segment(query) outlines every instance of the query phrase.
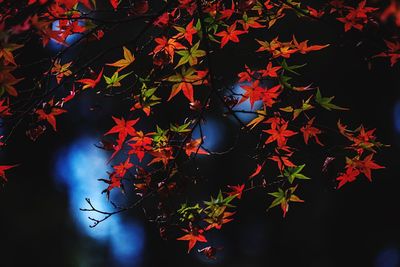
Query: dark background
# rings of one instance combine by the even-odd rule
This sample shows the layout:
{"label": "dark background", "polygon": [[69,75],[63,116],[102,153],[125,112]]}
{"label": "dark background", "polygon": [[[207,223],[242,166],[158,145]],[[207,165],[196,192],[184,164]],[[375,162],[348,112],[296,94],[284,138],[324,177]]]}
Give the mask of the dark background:
{"label": "dark background", "polygon": [[[299,40],[310,39],[312,43],[330,43],[331,47],[309,56],[295,58],[293,62],[300,63],[307,61],[308,65],[302,69],[302,79],[320,87],[324,95],[335,95],[337,104],[352,108],[340,116],[345,123],[352,123],[353,128],[362,122],[367,128],[377,128],[377,135],[383,143],[392,145],[374,158],[387,169],[373,172],[373,183],[361,178],[339,190],[334,189],[332,178],[317,171],[324,159],[320,154],[309,154],[313,167],[312,180],[303,186],[299,193],[307,202],[293,206],[284,220],[279,209],[265,211],[271,200],[265,193],[256,191],[244,196],[234,221],[224,226],[222,230],[207,237],[217,246],[224,248],[216,261],[208,261],[196,253],[186,254],[186,242],[164,241],[159,237],[157,228],[145,220],[140,209],[121,215],[116,223],[134,222],[137,235],[124,241],[123,235],[129,236],[130,227],[116,227],[112,220],[103,222],[100,230],[91,228],[80,220],[87,215],[78,210],[84,204],[84,197],[99,196],[104,186],[91,175],[97,171],[104,173],[92,156],[94,144],[111,125],[110,114],[122,115],[123,111],[115,101],[85,94],[68,108],[70,112],[58,120],[58,133],[49,132],[35,143],[24,137],[23,131],[17,132],[2,157],[9,162],[19,162],[21,166],[9,172],[9,181],[0,191],[0,206],[1,266],[223,266],[236,267],[269,266],[328,267],[333,266],[400,267],[400,224],[398,192],[399,185],[400,119],[399,66],[390,67],[387,61],[375,60],[369,70],[366,58],[374,48],[376,36],[351,31],[344,35],[338,24],[315,23],[307,20],[301,22],[289,16],[285,23],[281,22],[276,29],[264,34],[261,39],[270,39],[278,34],[282,40],[290,39],[293,32]],[[247,156],[253,152],[247,142],[239,143],[233,153],[222,157],[201,158],[201,174],[208,178],[202,185],[208,192],[200,196],[204,198],[217,192],[218,185],[239,183],[255,165]],[[253,49],[240,50],[247,45],[253,45],[256,34],[245,38],[243,46],[228,45],[223,53],[215,53],[214,69],[222,86],[234,86],[234,75],[248,62]],[[234,121],[222,117],[215,111],[209,114],[210,125],[208,129],[209,149],[222,150],[231,145],[239,127]],[[74,152],[84,156],[77,160],[86,163],[80,176],[74,172]],[[335,121],[327,111],[319,115],[326,124],[334,125]],[[113,191],[113,195],[123,202],[128,198]],[[135,24],[126,26],[134,32],[142,25]],[[134,250],[134,254],[117,254],[125,249]],[[41,48],[32,41],[32,52]],[[101,239],[94,231],[107,233]],[[121,54],[117,48],[111,59]],[[117,40],[124,38],[116,32]],[[73,189],[82,193],[74,195]],[[93,188],[81,188],[91,184]],[[112,42],[106,40],[104,46]],[[78,179],[84,180],[80,186]]]}

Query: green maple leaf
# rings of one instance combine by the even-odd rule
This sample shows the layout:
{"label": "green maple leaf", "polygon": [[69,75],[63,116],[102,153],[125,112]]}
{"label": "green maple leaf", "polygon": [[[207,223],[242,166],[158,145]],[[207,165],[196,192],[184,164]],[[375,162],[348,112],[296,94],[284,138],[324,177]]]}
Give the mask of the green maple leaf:
{"label": "green maple leaf", "polygon": [[191,66],[197,65],[198,61],[198,58],[202,57],[206,55],[206,52],[203,50],[198,49],[200,44],[200,41],[199,41],[191,47],[190,50],[180,50],[175,52],[180,55],[181,55],[181,58],[175,68],[187,63]]}
{"label": "green maple leaf", "polygon": [[302,174],[301,173],[305,166],[305,164],[295,167],[292,167],[286,168],[284,172],[284,176],[287,177],[290,183],[294,183],[293,182],[296,178],[299,179],[312,179]]}
{"label": "green maple leaf", "polygon": [[103,76],[107,84],[107,88],[114,87],[120,87],[121,85],[121,83],[120,83],[123,79],[133,73],[131,72],[130,72],[126,74],[119,76],[119,73],[117,72],[115,72],[111,77]]}
{"label": "green maple leaf", "polygon": [[330,111],[333,109],[336,110],[348,110],[348,108],[344,108],[336,105],[330,102],[335,98],[334,96],[328,97],[323,97],[321,94],[320,90],[318,89],[315,97],[315,101],[322,107]]}

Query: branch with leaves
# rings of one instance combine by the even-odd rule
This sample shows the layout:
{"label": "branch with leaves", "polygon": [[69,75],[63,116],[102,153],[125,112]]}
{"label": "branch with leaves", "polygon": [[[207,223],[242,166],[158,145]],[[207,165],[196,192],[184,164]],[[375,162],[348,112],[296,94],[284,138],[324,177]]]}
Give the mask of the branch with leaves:
{"label": "branch with leaves", "polygon": [[[385,33],[389,27],[399,30],[400,6],[394,1],[385,6],[369,6],[365,0],[355,5],[339,0],[309,6],[294,0],[250,1],[246,0],[220,1],[185,0],[160,2],[144,0],[125,1],[107,0],[38,0],[16,1],[0,0],[0,115],[5,134],[0,146],[4,147],[17,130],[25,131],[28,138],[35,141],[49,131],[57,131],[60,119],[69,113],[73,103],[84,92],[112,101],[125,110],[124,114],[111,117],[114,123],[104,135],[98,147],[108,152],[112,171],[107,178],[99,178],[105,185],[104,193],[110,198],[110,192],[132,190],[137,198],[129,206],[119,206],[110,199],[113,211],[100,211],[86,198],[89,208],[81,208],[85,212],[95,213],[97,217],[89,217],[94,227],[114,215],[141,207],[147,217],[158,225],[162,239],[171,236],[182,241],[188,241],[188,253],[199,243],[207,243],[207,233],[220,230],[224,224],[232,221],[241,198],[255,189],[264,190],[271,203],[266,208],[280,207],[285,218],[293,202],[303,202],[300,188],[307,185],[309,160],[305,153],[312,147],[317,148],[326,158],[319,170],[326,173],[334,161],[340,166],[332,174],[337,190],[363,176],[372,182],[372,171],[385,168],[375,161],[375,155],[386,146],[377,139],[374,129],[368,129],[361,125],[353,129],[343,124],[339,118],[350,109],[341,106],[339,100],[300,78],[307,63],[304,59],[331,48],[329,44],[320,44],[318,36],[313,40],[301,40],[294,31],[289,38],[283,36],[270,36],[270,28],[281,30],[279,24],[294,14],[299,22],[312,19],[312,23],[324,23],[345,33],[351,31],[360,31],[367,35],[374,28]],[[212,196],[207,202],[194,199],[187,193],[200,182],[206,184],[207,178],[200,176],[197,161],[200,157],[222,157],[235,151],[235,146],[246,138],[254,144],[251,154],[252,165],[240,184],[232,185],[228,183],[217,192],[206,192]],[[214,151],[204,146],[206,138],[203,129],[207,123],[207,115],[216,112],[222,117],[233,118],[238,124],[235,145],[224,151]],[[364,56],[372,60],[387,58],[393,67],[400,59],[400,43],[396,34],[383,37],[373,54]],[[220,58],[230,52],[242,51],[247,54],[242,70],[221,70]],[[43,55],[33,60],[25,60],[23,56],[39,43],[43,46]],[[197,251],[210,258],[215,258],[218,248],[207,246]],[[44,51],[52,42],[61,45],[62,49],[54,55],[45,55]],[[6,182],[6,173],[17,165],[0,165],[0,177]],[[337,120],[322,123],[329,111],[337,115]],[[255,117],[247,123],[239,117],[241,112]],[[331,144],[326,136],[342,139],[341,145]],[[166,118],[167,123],[159,118],[169,112],[175,112]],[[109,41],[114,35],[122,40],[118,43]],[[250,103],[250,109],[241,108],[243,103]],[[185,234],[170,233],[170,228]],[[232,90],[233,85],[241,90]]]}

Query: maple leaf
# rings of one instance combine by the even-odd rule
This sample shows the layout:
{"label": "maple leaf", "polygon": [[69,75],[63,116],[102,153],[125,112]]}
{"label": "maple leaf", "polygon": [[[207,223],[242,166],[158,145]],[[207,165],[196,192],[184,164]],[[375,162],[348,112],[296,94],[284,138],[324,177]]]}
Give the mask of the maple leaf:
{"label": "maple leaf", "polygon": [[[130,139],[128,144],[132,149],[128,151],[129,156],[130,155],[135,153],[139,160],[139,162],[141,162],[144,156],[146,151],[150,151],[152,148],[151,146],[152,142],[152,138],[148,136],[154,135],[152,134],[154,133],[149,133],[145,134],[141,131],[137,131],[135,135],[135,136]],[[131,142],[134,141],[134,143]]]}
{"label": "maple leaf", "polygon": [[72,100],[75,97],[76,93],[75,86],[73,83],[72,88],[72,89],[67,96],[62,98],[62,102],[63,104],[68,102]]}
{"label": "maple leaf", "polygon": [[357,8],[350,7],[346,7],[348,11],[348,14],[344,17],[337,18],[340,22],[344,23],[344,28],[346,33],[348,31],[352,28],[354,28],[358,30],[363,30],[364,26],[368,21],[368,13],[370,13],[376,10],[377,10],[377,8],[367,7],[365,7],[366,3],[366,0],[362,0],[364,1],[359,2]]}
{"label": "maple leaf", "polygon": [[67,46],[68,45],[65,40],[61,37],[60,36],[60,31],[53,31],[51,26],[52,22],[53,21],[45,21],[40,18],[38,14],[35,14],[31,19],[31,23],[34,28],[36,28],[36,29],[38,33],[41,37],[43,46],[45,46],[50,42],[48,41],[53,40],[58,43],[62,45]]}
{"label": "maple leaf", "polygon": [[280,205],[281,208],[283,212],[283,217],[285,217],[289,209],[289,202],[305,202],[298,197],[299,196],[294,195],[295,190],[297,189],[297,185],[295,186],[290,188],[286,190],[285,191],[280,188],[279,187],[277,192],[270,193],[268,194],[276,198],[274,200],[268,208],[268,210],[276,206]]}
{"label": "maple leaf", "polygon": [[330,111],[333,109],[336,110],[348,110],[348,108],[346,108],[340,107],[330,102],[335,98],[334,96],[330,97],[322,97],[320,90],[318,89],[316,94],[315,97],[315,101],[322,107]]}
{"label": "maple leaf", "polygon": [[231,4],[231,8],[226,8],[222,10],[220,10],[221,17],[220,15],[219,19],[221,20],[228,19],[234,14],[235,10],[235,4],[233,0],[232,0]]}
{"label": "maple leaf", "polygon": [[[295,120],[301,113],[314,108],[314,106],[313,106],[309,103],[312,97],[311,95],[306,101],[302,100],[302,106],[299,108],[293,110],[293,120]],[[282,108],[281,110],[283,110]]]}
{"label": "maple leaf", "polygon": [[227,186],[231,191],[227,193],[229,197],[230,196],[235,196],[239,199],[241,199],[243,193],[244,187],[245,189],[245,184],[241,184],[243,185],[229,185]]}
{"label": "maple leaf", "polygon": [[68,63],[61,65],[60,63],[61,59],[59,59],[54,62],[54,66],[52,68],[50,72],[56,75],[56,80],[58,84],[60,83],[63,77],[67,77],[71,75],[72,73],[73,72],[69,69],[72,63],[72,61]]}
{"label": "maple leaf", "polygon": [[2,98],[4,99],[0,99],[0,117],[3,117],[12,115],[12,113],[10,111],[9,103],[9,99],[7,98]]}
{"label": "maple leaf", "polygon": [[123,188],[122,177],[118,176],[115,172],[113,172],[109,174],[109,179],[98,179],[98,181],[100,181],[104,182],[108,184],[108,187],[104,190],[101,192],[107,194],[107,198],[109,199],[110,193],[111,190],[115,188],[122,188],[123,191]]}
{"label": "maple leaf", "polygon": [[291,167],[285,168],[284,173],[283,175],[288,178],[289,182],[292,184],[295,179],[312,179],[300,173],[304,168],[305,166],[305,164],[294,167]]}
{"label": "maple leaf", "polygon": [[170,147],[167,147],[163,148],[159,148],[149,152],[154,158],[147,164],[150,165],[160,162],[162,162],[164,166],[167,166],[169,161],[173,159],[174,159],[173,154],[173,149]]}
{"label": "maple leaf", "polygon": [[395,42],[392,42],[385,40],[386,45],[388,49],[387,51],[378,54],[373,57],[386,57],[390,58],[390,60],[391,66],[392,66],[397,63],[400,59],[400,43],[399,41]]}
{"label": "maple leaf", "polygon": [[115,72],[119,72],[122,70],[127,67],[135,61],[135,58],[129,49],[124,46],[123,45],[124,59],[121,59],[113,63],[109,63],[105,65],[116,67],[118,67],[117,71]]}
{"label": "maple leaf", "polygon": [[147,88],[146,84],[144,82],[139,95],[135,95],[134,98],[137,102],[134,105],[130,110],[135,110],[140,109],[144,111],[147,116],[149,116],[151,112],[151,108],[156,105],[160,103],[161,98],[157,97],[155,93],[158,88],[156,87],[151,88]]}
{"label": "maple leaf", "polygon": [[263,110],[260,110],[254,111],[258,114],[256,118],[255,118],[246,125],[248,128],[249,126],[251,131],[254,127],[255,127],[260,123],[265,120],[265,119],[267,115],[266,108],[264,104]]}
{"label": "maple leaf", "polygon": [[187,234],[179,238],[176,239],[178,240],[185,241],[189,241],[188,248],[188,252],[186,253],[189,253],[196,244],[198,242],[208,242],[205,236],[203,235],[204,231],[204,230],[192,227],[192,229],[190,230],[182,229],[183,231],[187,233]]}
{"label": "maple leaf", "polygon": [[235,23],[228,27],[226,31],[222,31],[215,34],[217,36],[221,37],[221,45],[220,47],[222,48],[230,41],[237,43],[239,42],[238,34],[239,35],[246,33],[248,31],[236,30],[236,21]]}
{"label": "maple leaf", "polygon": [[117,117],[111,116],[114,121],[116,125],[113,127],[107,132],[103,135],[115,134],[113,133],[118,133],[119,139],[125,140],[123,139],[125,139],[127,135],[134,136],[135,136],[136,132],[136,131],[133,127],[139,120],[139,118],[134,120],[126,120],[122,117],[121,119],[115,118]]}
{"label": "maple leaf", "polygon": [[310,15],[316,18],[320,18],[326,13],[322,10],[317,10],[309,6],[307,6],[307,10],[308,9]]}
{"label": "maple leaf", "polygon": [[380,16],[380,20],[384,22],[385,22],[389,19],[387,18],[393,17],[396,25],[399,27],[400,27],[400,6],[399,2],[395,0],[391,0],[391,2],[389,6],[384,10]]}
{"label": "maple leaf", "polygon": [[260,82],[259,80],[255,80],[251,85],[240,85],[241,88],[245,90],[245,92],[242,96],[239,102],[239,104],[249,99],[251,107],[251,110],[253,107],[255,102],[261,100],[262,100],[264,91],[264,87],[263,89],[260,85],[259,86]]}
{"label": "maple leaf", "polygon": [[245,81],[250,82],[253,80],[252,76],[253,76],[255,72],[250,69],[247,65],[245,65],[245,69],[246,71],[238,73],[239,80],[238,83],[247,82]]}
{"label": "maple leaf", "polygon": [[272,128],[268,130],[263,130],[263,132],[270,134],[270,135],[266,141],[265,140],[265,144],[271,143],[272,142],[277,141],[278,147],[281,147],[285,145],[287,141],[287,138],[297,134],[296,132],[289,130],[287,130],[288,124],[287,122],[286,122],[281,125],[277,125],[276,128]]}
{"label": "maple leaf", "polygon": [[197,9],[197,4],[195,0],[179,0],[179,8],[180,8],[187,11],[191,17],[194,13]]}
{"label": "maple leaf", "polygon": [[209,153],[201,147],[202,139],[200,138],[198,139],[192,140],[185,145],[185,152],[188,157],[192,154],[198,155],[197,154],[209,155]]}
{"label": "maple leaf", "polygon": [[280,42],[277,37],[270,42],[266,41],[256,40],[260,45],[260,46],[256,51],[256,52],[260,52],[267,51],[271,53],[273,58],[281,57],[288,58],[294,53],[298,51],[295,47],[294,49],[293,46],[291,42]]}
{"label": "maple leaf", "polygon": [[2,48],[0,48],[0,59],[3,58],[4,58],[6,66],[9,62],[10,63],[15,66],[17,65],[14,58],[13,51],[23,47],[23,45],[16,44],[12,43],[3,43],[2,46]]}
{"label": "maple leaf", "polygon": [[188,41],[191,46],[192,44],[193,36],[196,32],[197,34],[197,30],[193,25],[194,20],[192,19],[189,23],[185,28],[177,26],[174,26],[174,27],[179,33],[173,37],[178,38],[183,38],[183,37]]}
{"label": "maple leaf", "polygon": [[0,177],[4,180],[2,181],[7,182],[8,180],[6,176],[5,171],[6,171],[17,166],[18,166],[18,164],[16,165],[4,165],[0,166]]}
{"label": "maple leaf", "polygon": [[269,62],[265,69],[261,70],[260,73],[262,77],[270,77],[274,78],[278,77],[277,71],[281,69],[282,68],[281,66],[277,66],[273,67],[272,64],[272,62]]}
{"label": "maple leaf", "polygon": [[203,84],[203,79],[205,75],[199,74],[199,71],[197,71],[197,74],[195,69],[191,67],[189,68],[185,68],[184,65],[181,69],[181,72],[171,76],[167,78],[168,81],[176,83],[172,86],[172,90],[170,95],[168,99],[168,101],[178,94],[181,90],[185,96],[190,102],[194,102],[194,98],[193,85]]}
{"label": "maple leaf", "polygon": [[35,112],[38,116],[38,121],[45,120],[51,125],[55,132],[56,130],[56,116],[57,116],[66,112],[68,112],[65,110],[60,108],[53,105],[53,100],[52,100],[48,103],[46,103],[43,109],[39,109]]}
{"label": "maple leaf", "polygon": [[100,81],[102,77],[104,69],[103,67],[102,69],[95,80],[86,78],[84,79],[80,79],[76,81],[76,82],[84,84],[82,88],[83,90],[89,88],[95,88]]}
{"label": "maple leaf", "polygon": [[220,230],[222,227],[222,225],[227,223],[233,220],[234,219],[230,217],[236,213],[232,212],[229,212],[225,211],[224,212],[225,208],[222,209],[219,209],[223,211],[222,212],[220,211],[217,212],[212,214],[212,217],[204,219],[204,221],[205,221],[210,224],[204,229],[207,231],[213,228]]}
{"label": "maple leaf", "polygon": [[289,160],[289,157],[277,155],[275,155],[271,157],[268,158],[276,162],[278,166],[278,169],[282,171],[286,165],[286,167],[296,167],[296,165]]}
{"label": "maple leaf", "polygon": [[325,146],[319,141],[318,136],[318,134],[320,134],[323,132],[321,130],[317,128],[312,126],[313,123],[315,119],[315,117],[314,117],[308,121],[306,125],[301,128],[300,130],[303,134],[303,136],[305,144],[309,144],[308,143],[310,137],[314,137],[316,142],[320,145],[323,146]]}
{"label": "maple leaf", "polygon": [[249,177],[249,179],[251,179],[257,176],[261,171],[265,163],[265,162],[262,164],[257,164],[257,166],[255,170]]}
{"label": "maple leaf", "polygon": [[110,77],[108,77],[104,75],[104,78],[107,84],[107,88],[114,87],[120,87],[121,85],[121,81],[125,78],[133,73],[134,72],[131,72],[124,74],[120,76],[118,70],[117,72],[113,72],[115,73]]}
{"label": "maple leaf", "polygon": [[163,36],[162,37],[156,38],[154,40],[158,45],[154,48],[153,53],[156,54],[160,52],[164,51],[169,55],[171,63],[173,62],[174,54],[175,54],[175,50],[184,49],[186,49],[186,47],[181,44],[182,43],[177,42],[175,38],[171,38],[167,39],[167,37]]}
{"label": "maple leaf", "polygon": [[372,181],[371,174],[371,170],[376,169],[381,169],[386,167],[379,165],[372,160],[374,154],[372,153],[371,153],[362,160],[358,159],[358,157],[351,159],[347,158],[346,160],[347,162],[347,166],[351,166],[355,168],[365,175],[368,179],[370,181]]}
{"label": "maple leaf", "polygon": [[126,162],[120,163],[120,164],[113,167],[115,171],[115,174],[120,177],[124,177],[127,171],[135,165],[130,162],[130,158],[129,157],[124,161]]}
{"label": "maple leaf", "polygon": [[109,0],[111,5],[112,5],[113,9],[116,10],[117,10],[118,6],[120,2],[120,0]]}
{"label": "maple leaf", "polygon": [[4,91],[8,93],[10,95],[15,97],[18,96],[18,93],[15,87],[16,84],[20,82],[23,78],[18,79],[13,76],[9,71],[2,71],[0,77],[0,97],[4,92]]}
{"label": "maple leaf", "polygon": [[258,22],[257,21],[258,17],[248,17],[247,13],[245,11],[242,18],[244,19],[237,21],[241,24],[242,24],[244,30],[247,31],[248,31],[249,28],[262,28],[266,27]]}
{"label": "maple leaf", "polygon": [[339,183],[337,189],[341,188],[346,183],[355,181],[357,177],[360,173],[358,170],[352,167],[348,167],[346,170],[346,173],[343,173],[335,179],[340,182]]}
{"label": "maple leaf", "polygon": [[182,50],[175,52],[178,54],[182,56],[175,68],[176,68],[184,64],[189,63],[190,66],[197,65],[198,61],[198,58],[202,57],[206,55],[206,52],[203,50],[198,49],[200,44],[200,41],[199,41],[188,50]]}
{"label": "maple leaf", "polygon": [[299,52],[302,54],[305,54],[309,52],[314,51],[320,50],[329,46],[329,44],[325,45],[316,45],[308,46],[308,40],[306,40],[302,42],[298,43],[294,35],[293,36],[293,40],[294,44]]}
{"label": "maple leaf", "polygon": [[269,89],[265,89],[262,94],[262,100],[265,106],[270,107],[272,107],[276,100],[279,96],[281,92],[281,84],[280,86],[279,84]]}

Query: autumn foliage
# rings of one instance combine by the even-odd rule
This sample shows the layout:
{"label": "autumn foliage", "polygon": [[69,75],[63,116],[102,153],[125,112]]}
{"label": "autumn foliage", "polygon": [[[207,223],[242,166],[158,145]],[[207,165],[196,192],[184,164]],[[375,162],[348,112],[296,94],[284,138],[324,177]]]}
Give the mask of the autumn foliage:
{"label": "autumn foliage", "polygon": [[[325,126],[324,115],[332,111],[342,118],[352,107],[342,107],[339,101],[311,82],[305,83],[298,79],[309,54],[318,54],[330,48],[330,44],[321,43],[316,35],[313,40],[303,40],[293,32],[289,38],[285,35],[269,38],[264,33],[284,22],[287,16],[296,16],[299,22],[306,20],[315,23],[328,23],[344,32],[400,27],[400,7],[396,0],[379,5],[362,1],[333,0],[329,2],[285,0],[237,0],[219,1],[185,0],[174,1],[122,0],[28,0],[22,1],[0,0],[0,113],[3,131],[1,146],[6,146],[16,130],[26,132],[26,137],[34,141],[57,130],[70,108],[70,102],[78,101],[81,94],[88,93],[106,96],[124,95],[129,105],[124,114],[116,114],[111,118],[98,147],[109,152],[109,163],[114,171],[99,178],[99,183],[104,183],[104,193],[109,197],[112,191],[135,191],[138,200],[128,207],[114,206],[115,211],[99,213],[100,218],[91,218],[94,226],[116,213],[134,208],[150,200],[161,236],[187,242],[189,252],[200,243],[198,252],[214,259],[219,248],[207,246],[208,232],[220,230],[234,219],[237,205],[256,188],[265,190],[266,209],[280,207],[284,218],[293,206],[303,202],[300,187],[307,186],[309,161],[301,155],[312,146],[325,151],[330,149],[326,136],[332,136],[342,144],[318,167],[325,174],[333,161],[342,167],[335,172],[336,188],[340,189],[359,179],[372,180],[384,166],[376,155],[385,145],[378,141],[375,130],[344,119],[330,122],[335,128]],[[223,115],[236,120],[241,131],[251,138],[260,138],[259,146],[254,147],[253,165],[246,166],[248,174],[240,184],[225,183],[225,187],[216,192],[207,192],[210,197],[201,201],[189,198],[187,186],[196,186],[197,177],[186,170],[185,164],[199,157],[212,157],[217,154],[202,145],[207,138],[201,131],[206,122],[205,116],[214,106],[219,106]],[[219,77],[215,68],[215,55],[228,47],[247,51],[251,57],[262,59],[261,66],[250,59],[236,75],[236,83],[242,91],[238,93],[230,88],[219,88]],[[130,34],[123,43],[108,47],[84,61],[65,56],[71,48],[87,44],[102,43],[114,30],[115,26],[139,21],[136,35]],[[384,57],[394,68],[400,59],[400,40],[390,34],[378,42],[376,51],[367,56],[370,65]],[[54,42],[63,47],[55,55],[32,62],[26,62],[23,57],[27,39],[46,48]],[[153,117],[174,105],[179,106],[182,120],[170,120],[169,125],[160,125]],[[0,175],[3,182],[16,166],[14,162],[1,162]],[[246,123],[239,118],[240,113],[253,114],[253,119]],[[41,72],[35,77],[21,75],[35,68]],[[251,104],[249,110],[238,108],[243,102]],[[104,57],[111,52],[118,56],[110,60]],[[98,211],[89,201],[87,211]],[[152,125],[151,129],[143,126],[144,122]],[[120,101],[112,96],[108,101]]]}

